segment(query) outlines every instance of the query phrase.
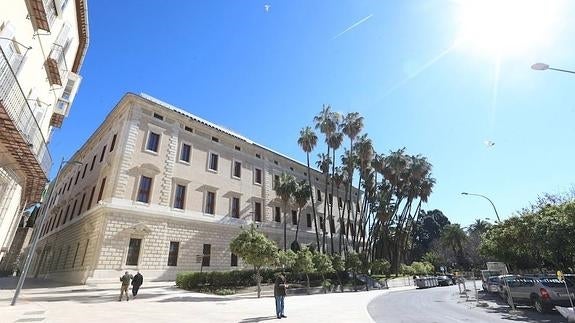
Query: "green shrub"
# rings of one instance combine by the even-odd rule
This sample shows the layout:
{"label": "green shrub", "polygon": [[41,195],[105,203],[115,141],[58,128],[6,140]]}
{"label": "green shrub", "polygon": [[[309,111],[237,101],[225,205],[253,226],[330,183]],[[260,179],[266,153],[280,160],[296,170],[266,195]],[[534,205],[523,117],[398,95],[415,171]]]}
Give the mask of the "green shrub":
{"label": "green shrub", "polygon": [[372,274],[381,275],[386,275],[390,274],[391,265],[390,265],[389,261],[388,261],[384,259],[377,259],[371,263],[371,266]]}

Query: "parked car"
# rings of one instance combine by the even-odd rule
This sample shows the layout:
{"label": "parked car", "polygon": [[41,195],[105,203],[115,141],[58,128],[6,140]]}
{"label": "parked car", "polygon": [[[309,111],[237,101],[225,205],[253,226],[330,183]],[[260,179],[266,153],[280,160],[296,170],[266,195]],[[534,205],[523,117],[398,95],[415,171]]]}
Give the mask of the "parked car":
{"label": "parked car", "polygon": [[451,279],[452,283],[452,285],[455,285],[456,283],[456,277],[454,275],[450,274],[446,274],[444,275]]}
{"label": "parked car", "polygon": [[506,282],[513,279],[521,277],[518,275],[508,274],[510,275],[502,275],[498,276],[499,280],[497,288],[498,290],[497,292],[501,298],[507,301],[506,286]]}
{"label": "parked car", "polygon": [[487,292],[492,293],[498,293],[499,291],[499,284],[500,280],[499,276],[491,276],[493,277],[489,277],[486,285],[484,288]]}
{"label": "parked car", "polygon": [[453,282],[451,278],[446,275],[442,275],[436,277],[438,281],[438,285],[441,286],[448,286],[453,284]]}
{"label": "parked car", "polygon": [[[551,311],[554,306],[561,306],[570,307],[569,293],[574,298],[573,289],[574,285],[570,281],[562,282],[555,278],[542,278],[520,277],[515,277],[507,280],[507,287],[503,289],[505,295],[511,295],[514,303],[530,305],[534,307],[536,311],[541,313]],[[566,285],[571,291],[567,292]]]}

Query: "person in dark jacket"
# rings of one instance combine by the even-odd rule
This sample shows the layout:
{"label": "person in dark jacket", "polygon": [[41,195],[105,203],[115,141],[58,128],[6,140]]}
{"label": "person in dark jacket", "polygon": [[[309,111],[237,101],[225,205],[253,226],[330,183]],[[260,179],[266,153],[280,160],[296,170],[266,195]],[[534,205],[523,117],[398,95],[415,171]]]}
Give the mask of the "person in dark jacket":
{"label": "person in dark jacket", "polygon": [[285,276],[281,273],[277,275],[274,286],[274,294],[276,305],[276,317],[279,319],[288,317],[284,315],[284,299],[286,295],[286,290],[288,287]]}
{"label": "person in dark jacket", "polygon": [[134,299],[137,295],[140,287],[143,283],[143,277],[142,275],[138,270],[137,273],[133,278],[132,283],[132,292]]}
{"label": "person in dark jacket", "polygon": [[119,301],[121,301],[124,293],[126,294],[126,300],[129,301],[129,298],[128,289],[130,285],[130,283],[133,277],[127,270],[124,275],[120,277],[120,280],[122,284],[121,287],[121,292],[120,296]]}

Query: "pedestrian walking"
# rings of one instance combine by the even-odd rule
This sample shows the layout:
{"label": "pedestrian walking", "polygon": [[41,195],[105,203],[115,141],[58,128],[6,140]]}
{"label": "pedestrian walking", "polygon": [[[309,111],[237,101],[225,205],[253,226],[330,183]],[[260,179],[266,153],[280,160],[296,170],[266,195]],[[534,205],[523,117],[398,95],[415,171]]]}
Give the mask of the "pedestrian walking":
{"label": "pedestrian walking", "polygon": [[136,275],[134,275],[132,282],[132,292],[134,299],[137,295],[140,287],[143,283],[143,277],[142,275],[138,270]]}
{"label": "pedestrian walking", "polygon": [[130,283],[133,278],[133,277],[127,270],[124,275],[120,277],[120,281],[122,282],[121,289],[121,293],[118,301],[121,301],[124,293],[126,294],[126,300],[129,301],[129,298],[128,289],[130,285]]}
{"label": "pedestrian walking", "polygon": [[279,319],[288,317],[284,315],[284,301],[286,294],[286,289],[288,288],[288,284],[286,283],[286,279],[283,273],[277,275],[274,286],[274,294],[276,306],[276,317]]}

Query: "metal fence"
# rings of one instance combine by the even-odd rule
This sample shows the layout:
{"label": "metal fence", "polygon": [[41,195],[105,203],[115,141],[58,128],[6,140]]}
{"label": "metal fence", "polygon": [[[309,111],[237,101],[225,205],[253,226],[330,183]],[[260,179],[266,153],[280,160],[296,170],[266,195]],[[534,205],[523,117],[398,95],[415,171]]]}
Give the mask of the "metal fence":
{"label": "metal fence", "polygon": [[0,101],[10,118],[24,139],[28,144],[30,150],[34,155],[47,178],[52,162],[51,157],[41,130],[22,90],[15,75],[11,65],[2,48],[0,48]]}

